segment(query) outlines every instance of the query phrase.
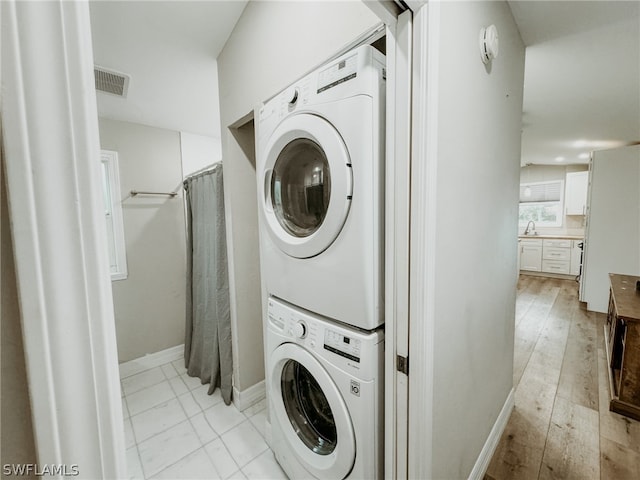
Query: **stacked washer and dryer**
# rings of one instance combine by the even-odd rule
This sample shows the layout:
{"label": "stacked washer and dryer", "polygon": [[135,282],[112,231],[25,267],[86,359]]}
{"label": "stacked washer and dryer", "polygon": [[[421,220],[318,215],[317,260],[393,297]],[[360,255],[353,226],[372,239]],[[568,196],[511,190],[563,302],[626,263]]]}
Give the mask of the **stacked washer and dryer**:
{"label": "stacked washer and dryer", "polygon": [[384,319],[384,152],[385,56],[367,44],[348,53],[309,74],[267,102],[259,111],[257,175],[262,273],[268,296],[265,315],[267,400],[271,425],[271,448],[284,471],[292,478],[342,479],[383,477],[383,373],[384,347],[382,326]]}

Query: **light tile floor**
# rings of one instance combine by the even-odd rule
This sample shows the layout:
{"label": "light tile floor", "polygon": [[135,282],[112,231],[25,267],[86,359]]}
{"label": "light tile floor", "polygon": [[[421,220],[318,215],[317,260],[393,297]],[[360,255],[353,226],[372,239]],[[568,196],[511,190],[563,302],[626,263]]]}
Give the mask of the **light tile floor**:
{"label": "light tile floor", "polygon": [[218,389],[211,395],[207,395],[208,385],[201,385],[200,380],[188,376],[181,359],[121,379],[128,478],[137,480],[158,479],[247,479],[274,480],[287,478],[277,463],[264,438],[265,414],[265,400],[241,412],[232,404],[226,407]]}

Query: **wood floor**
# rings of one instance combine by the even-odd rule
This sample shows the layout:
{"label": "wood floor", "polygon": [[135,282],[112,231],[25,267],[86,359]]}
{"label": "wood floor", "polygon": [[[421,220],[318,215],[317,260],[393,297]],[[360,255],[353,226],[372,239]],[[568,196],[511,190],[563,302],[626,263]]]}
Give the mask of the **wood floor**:
{"label": "wood floor", "polygon": [[613,480],[640,479],[640,422],[608,411],[608,386],[603,333],[604,315],[586,311],[578,300],[578,284],[573,281],[521,275],[518,284],[515,336],[514,365],[515,407],[487,471],[485,480],[524,479],[609,479]]}

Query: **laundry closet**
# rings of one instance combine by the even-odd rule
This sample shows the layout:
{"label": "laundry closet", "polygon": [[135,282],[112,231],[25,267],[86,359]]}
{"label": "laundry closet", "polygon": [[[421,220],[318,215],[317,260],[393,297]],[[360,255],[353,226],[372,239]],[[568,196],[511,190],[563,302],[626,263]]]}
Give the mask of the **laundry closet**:
{"label": "laundry closet", "polygon": [[[395,152],[397,160],[412,158],[411,166],[395,164],[385,170],[385,196],[393,187],[396,204],[385,203],[384,273],[395,280],[385,285],[385,344],[385,380],[398,377],[402,395],[385,389],[385,477],[456,478],[483,471],[483,463],[491,452],[490,436],[503,427],[512,406],[512,352],[503,345],[511,345],[514,293],[509,288],[515,274],[515,244],[510,243],[517,223],[508,205],[515,205],[518,164],[511,164],[519,149],[524,49],[507,3],[499,2],[413,2],[412,21],[403,23],[388,11],[379,17],[363,2],[249,2],[218,59],[230,288],[232,310],[234,366],[234,403],[243,410],[264,398],[268,349],[261,334],[270,299],[260,250],[257,142],[260,137],[259,108],[307,74],[329,68],[341,83],[328,89],[332,93],[355,82],[339,74],[346,66],[330,64],[366,41],[386,19],[382,31],[408,47],[402,52],[386,51],[386,81],[403,107],[387,117],[386,152]],[[120,469],[122,440],[112,427],[120,412],[116,376],[113,367],[115,340],[98,334],[63,357],[54,357],[55,367],[37,377],[52,383],[59,372],[77,374],[78,403],[60,398],[60,392],[52,391],[62,427],[72,418],[75,435],[65,437],[67,452],[91,450],[89,471]],[[353,329],[348,320],[333,324],[316,341],[324,351],[355,364],[366,355],[367,345],[380,345],[377,328]],[[11,190],[11,204],[25,206],[16,219],[49,218],[48,205],[60,212],[78,212],[78,203],[91,201],[84,188],[77,189],[77,195],[53,195],[49,202],[30,202],[31,189]],[[280,297],[271,307],[274,317],[296,315],[290,332],[309,341],[316,316],[329,317],[312,309],[334,309],[340,306],[298,297],[299,305]],[[489,65],[482,60],[478,33],[493,23],[503,39],[498,60]],[[321,169],[305,189],[307,212],[311,218],[323,211],[325,177]],[[102,333],[100,321],[110,313],[103,308],[96,320],[78,316],[62,319],[59,326],[69,332],[84,332],[90,327]],[[100,299],[100,286],[94,288],[78,271],[65,293],[80,305],[83,286]],[[59,335],[28,343],[27,352],[59,351]],[[324,440],[316,449],[333,456],[331,421],[315,425]],[[482,244],[484,256],[473,258],[461,229],[464,224]],[[388,328],[392,318],[407,317],[412,314],[411,333]],[[302,370],[285,362],[282,369],[300,384],[310,379]],[[355,398],[363,394],[363,383],[352,377],[342,391]],[[283,200],[282,181],[269,182],[268,199]],[[72,231],[77,215],[60,216],[58,230]],[[50,410],[34,391],[36,409],[49,421]],[[98,413],[86,418],[88,427],[77,421],[76,411]],[[17,260],[18,267],[32,243],[23,242]],[[354,194],[349,209],[355,209],[357,178],[352,160]],[[87,172],[68,169],[73,179],[86,180]],[[467,208],[475,200],[482,207],[470,218]],[[51,161],[62,163],[67,151],[61,148]],[[302,91],[289,97],[284,106],[305,97]],[[83,141],[82,122],[76,119],[78,143]],[[348,451],[338,470],[349,469]],[[52,98],[76,98],[65,90]],[[411,266],[408,257],[409,224],[411,228]],[[68,39],[83,38],[81,33],[68,31]],[[61,53],[74,42],[59,41]],[[81,401],[88,405],[84,410],[73,407]],[[47,284],[36,285],[41,290],[51,293]],[[76,104],[59,104],[61,112]],[[34,243],[32,259],[41,253]],[[63,82],[49,82],[63,91]],[[502,219],[499,225],[491,224],[492,217]],[[22,171],[28,181],[34,172]],[[474,282],[460,282],[464,274]],[[338,244],[339,236],[324,251]],[[76,365],[90,365],[82,372]],[[348,228],[349,214],[342,228]]]}
{"label": "laundry closet", "polygon": [[386,64],[384,55],[370,45],[362,45],[339,56],[292,84],[258,109],[257,178],[262,277],[267,306],[264,318],[266,378],[266,390],[271,436],[270,446],[283,469],[292,478],[312,476],[319,478],[337,477],[383,478],[384,336],[384,161]]}

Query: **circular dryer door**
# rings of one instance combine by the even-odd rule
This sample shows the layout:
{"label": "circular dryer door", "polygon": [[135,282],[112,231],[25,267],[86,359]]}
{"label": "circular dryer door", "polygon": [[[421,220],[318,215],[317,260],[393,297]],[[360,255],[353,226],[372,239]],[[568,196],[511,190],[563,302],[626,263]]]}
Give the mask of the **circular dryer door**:
{"label": "circular dryer door", "polygon": [[325,369],[309,352],[295,344],[285,343],[275,350],[270,358],[271,386],[270,399],[276,418],[271,420],[278,422],[289,445],[302,465],[317,478],[328,479],[343,479],[351,470],[355,461],[356,448],[354,431],[348,410],[339,390]]}
{"label": "circular dryer door", "polygon": [[319,116],[304,113],[290,116],[277,127],[265,149],[264,176],[260,196],[270,236],[277,246],[288,255],[298,258],[307,258],[317,255],[330,246],[340,233],[348,214],[352,195],[352,175],[350,159],[342,137],[331,124]]}

